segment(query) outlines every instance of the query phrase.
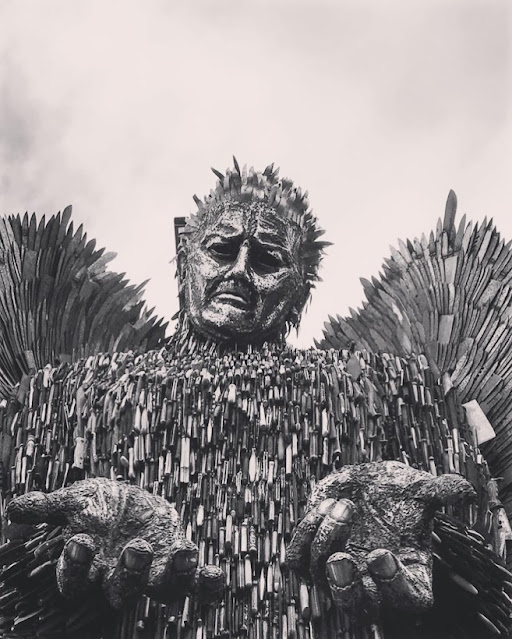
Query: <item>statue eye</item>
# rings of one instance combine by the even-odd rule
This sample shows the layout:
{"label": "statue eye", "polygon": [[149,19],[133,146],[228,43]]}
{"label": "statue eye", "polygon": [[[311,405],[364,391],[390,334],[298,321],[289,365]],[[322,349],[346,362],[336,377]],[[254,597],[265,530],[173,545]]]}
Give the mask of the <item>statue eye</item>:
{"label": "statue eye", "polygon": [[231,261],[236,259],[237,253],[237,248],[234,243],[228,242],[214,242],[208,246],[209,252],[217,259],[224,261]]}
{"label": "statue eye", "polygon": [[265,272],[273,272],[285,265],[285,261],[279,252],[273,251],[260,246],[254,246],[252,251],[253,257],[253,263],[256,269]]}

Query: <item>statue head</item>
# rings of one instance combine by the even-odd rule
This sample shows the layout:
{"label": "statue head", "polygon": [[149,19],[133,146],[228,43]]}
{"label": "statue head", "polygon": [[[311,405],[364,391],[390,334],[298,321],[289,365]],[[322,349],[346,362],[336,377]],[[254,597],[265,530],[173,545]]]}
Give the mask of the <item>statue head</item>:
{"label": "statue head", "polygon": [[281,338],[293,327],[297,327],[302,313],[318,275],[318,268],[326,242],[317,240],[323,234],[309,208],[307,196],[288,179],[280,179],[272,164],[261,173],[244,167],[242,171],[234,158],[234,169],[227,169],[226,176],[214,170],[219,179],[216,186],[204,200],[194,197],[199,210],[188,221],[182,232],[178,253],[180,293],[186,315],[193,328],[203,335],[222,342],[254,343]]}

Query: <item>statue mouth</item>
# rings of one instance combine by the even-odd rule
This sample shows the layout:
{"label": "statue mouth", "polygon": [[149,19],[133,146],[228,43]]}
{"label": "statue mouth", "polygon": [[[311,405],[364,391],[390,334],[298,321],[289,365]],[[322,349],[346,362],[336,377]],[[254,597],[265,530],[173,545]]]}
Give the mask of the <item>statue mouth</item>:
{"label": "statue mouth", "polygon": [[213,294],[211,299],[221,303],[229,304],[238,308],[245,310],[251,308],[251,301],[249,296],[241,292],[227,291],[220,291]]}
{"label": "statue mouth", "polygon": [[211,300],[217,302],[231,305],[242,310],[249,310],[253,305],[254,296],[247,286],[241,285],[235,282],[221,282],[213,292],[210,297]]}

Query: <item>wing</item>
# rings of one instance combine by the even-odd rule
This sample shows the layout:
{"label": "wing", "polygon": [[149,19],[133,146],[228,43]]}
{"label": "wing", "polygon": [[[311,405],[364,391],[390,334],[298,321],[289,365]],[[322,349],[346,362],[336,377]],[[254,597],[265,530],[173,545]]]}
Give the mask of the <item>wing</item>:
{"label": "wing", "polygon": [[434,584],[435,602],[429,621],[432,625],[437,624],[450,631],[452,636],[467,639],[473,638],[499,636],[508,637],[511,629],[510,622],[510,609],[511,575],[496,558],[494,554],[486,545],[483,537],[463,524],[459,520],[439,512],[436,516],[433,539],[434,545]]}
{"label": "wing", "polygon": [[374,352],[388,352],[405,357],[413,353],[425,355],[432,370],[438,378],[447,371],[463,402],[477,401],[496,433],[496,438],[482,447],[494,476],[503,478],[500,493],[508,512],[512,514],[512,414],[509,397],[512,387],[512,259],[511,242],[505,243],[491,220],[480,225],[466,222],[465,216],[456,227],[455,218],[457,200],[452,190],[447,199],[444,221],[439,220],[435,232],[412,241],[400,242],[398,247],[385,262],[380,277],[362,281],[367,299],[360,310],[351,312],[349,317],[328,318],[321,347],[348,348],[352,346]]}
{"label": "wing", "polygon": [[35,526],[17,526],[11,525],[5,533],[14,538],[0,547],[0,560],[2,580],[2,596],[0,600],[0,636],[55,638],[76,637],[80,639],[97,639],[105,630],[103,620],[107,618],[105,602],[98,597],[79,602],[67,602],[58,592],[55,574],[55,564],[64,544],[60,529],[45,525]]}
{"label": "wing", "polygon": [[486,545],[483,537],[463,524],[458,519],[439,512],[435,519],[433,538],[434,558],[433,583],[434,595],[434,607],[422,617],[420,626],[417,618],[410,618],[405,614],[388,613],[383,619],[383,633],[386,639],[459,639],[491,639],[495,637],[509,637],[511,629],[509,596],[512,586],[510,582],[512,575],[503,567],[494,554]]}
{"label": "wing", "polygon": [[143,350],[156,347],[163,341],[166,325],[146,309],[141,298],[145,283],[137,287],[129,285],[124,275],[108,271],[106,266],[116,255],[96,248],[94,240],[88,241],[81,227],[74,231],[70,206],[47,221],[43,218],[37,222],[36,215],[14,216],[0,219],[0,395],[6,398],[11,390],[26,374],[57,360],[68,361],[100,352],[109,352],[126,349]]}

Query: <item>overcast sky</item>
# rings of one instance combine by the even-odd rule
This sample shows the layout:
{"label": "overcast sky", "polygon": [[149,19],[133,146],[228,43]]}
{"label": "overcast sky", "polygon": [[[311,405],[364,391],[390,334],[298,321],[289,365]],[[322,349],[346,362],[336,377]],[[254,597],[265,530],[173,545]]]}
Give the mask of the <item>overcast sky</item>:
{"label": "overcast sky", "polygon": [[457,192],[460,212],[477,221],[492,215],[507,239],[512,239],[511,27],[510,0],[373,0],[251,0],[0,0],[0,199],[0,213],[31,212],[53,214],[72,203],[75,223],[83,223],[89,235],[118,255],[111,268],[126,272],[134,284],[151,277],[145,298],[162,315],[172,317],[177,307],[173,270],[173,218],[194,211],[193,193],[203,196],[216,182],[209,166],[224,170],[235,153],[239,161],[261,169],[273,160],[282,171],[310,193],[310,202],[333,245],[323,263],[322,278],[304,321],[298,343],[305,346],[318,336],[327,314],[345,314],[349,306],[357,307],[364,297],[358,277],[375,275],[398,238],[414,237],[431,230],[442,213],[449,188]]}

